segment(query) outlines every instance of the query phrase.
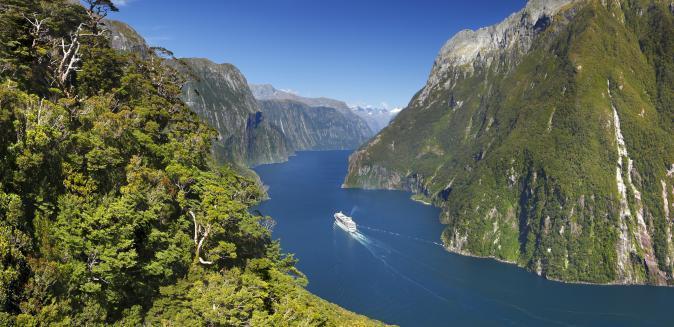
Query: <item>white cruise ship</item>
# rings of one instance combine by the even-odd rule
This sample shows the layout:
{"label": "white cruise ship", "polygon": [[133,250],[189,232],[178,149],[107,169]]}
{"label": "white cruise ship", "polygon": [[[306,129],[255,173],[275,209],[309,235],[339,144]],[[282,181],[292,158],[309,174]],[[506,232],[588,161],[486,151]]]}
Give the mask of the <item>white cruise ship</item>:
{"label": "white cruise ship", "polygon": [[334,216],[336,222],[338,226],[347,231],[351,233],[353,233],[357,232],[357,227],[356,223],[352,220],[352,218],[347,216],[340,211],[340,212],[335,213]]}

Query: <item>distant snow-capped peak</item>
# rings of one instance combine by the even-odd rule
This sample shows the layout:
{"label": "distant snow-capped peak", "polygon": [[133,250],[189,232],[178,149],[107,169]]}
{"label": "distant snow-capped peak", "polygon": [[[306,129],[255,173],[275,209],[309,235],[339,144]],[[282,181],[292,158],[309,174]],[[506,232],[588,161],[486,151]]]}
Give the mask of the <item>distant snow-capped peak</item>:
{"label": "distant snow-capped peak", "polygon": [[364,105],[366,106],[350,106],[350,109],[358,113],[362,113],[370,115],[394,115],[400,111],[398,108],[393,109],[391,110],[387,108],[383,107],[377,107],[369,105]]}

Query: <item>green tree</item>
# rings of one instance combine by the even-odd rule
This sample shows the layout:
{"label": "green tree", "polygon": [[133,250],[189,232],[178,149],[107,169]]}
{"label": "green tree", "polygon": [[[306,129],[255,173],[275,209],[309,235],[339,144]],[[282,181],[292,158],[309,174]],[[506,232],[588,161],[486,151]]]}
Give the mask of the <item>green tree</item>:
{"label": "green tree", "polygon": [[240,325],[337,325],[341,321],[370,322],[363,318],[335,308],[304,291],[306,278],[294,268],[294,258],[281,254],[279,243],[271,241],[272,218],[252,215],[248,209],[263,198],[257,183],[236,173],[231,167],[217,167],[210,151],[215,132],[199,120],[179,98],[182,78],[156,54],[144,59],[134,53],[120,54],[110,48],[99,23],[109,12],[118,10],[111,1],[86,1],[86,8],[67,0],[0,0],[0,326],[197,325],[227,326]]}

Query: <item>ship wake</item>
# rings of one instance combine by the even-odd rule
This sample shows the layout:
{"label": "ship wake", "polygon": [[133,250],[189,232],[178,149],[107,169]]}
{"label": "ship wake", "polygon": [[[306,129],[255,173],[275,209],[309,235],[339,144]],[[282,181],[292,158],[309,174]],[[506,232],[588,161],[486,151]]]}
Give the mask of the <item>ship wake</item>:
{"label": "ship wake", "polygon": [[442,244],[438,242],[428,240],[417,237],[402,234],[394,232],[376,228],[360,225],[359,224],[359,228],[379,233],[386,234],[397,237],[411,240],[422,243],[436,245],[442,247]]}
{"label": "ship wake", "polygon": [[[393,274],[417,287],[438,299],[449,303],[453,302],[428,288],[416,280],[397,269],[389,262],[389,258],[393,255],[400,256],[407,258],[407,256],[375,238],[369,236],[364,234],[360,231],[350,233],[350,236],[368,250],[373,257],[379,261]],[[416,240],[433,244],[433,242],[420,239]],[[370,228],[359,225],[359,228],[363,227],[367,230],[375,230]]]}

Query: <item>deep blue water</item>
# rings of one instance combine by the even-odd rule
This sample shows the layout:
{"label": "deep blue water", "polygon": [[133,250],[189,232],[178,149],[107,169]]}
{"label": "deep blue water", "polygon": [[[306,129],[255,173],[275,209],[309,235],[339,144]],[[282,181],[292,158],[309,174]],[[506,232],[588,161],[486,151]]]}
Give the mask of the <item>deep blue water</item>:
{"label": "deep blue water", "polygon": [[[565,325],[588,326],[674,326],[674,288],[575,285],[548,281],[514,266],[487,259],[465,257],[446,252],[437,243],[443,226],[438,222],[439,210],[411,200],[408,192],[348,190],[340,188],[347,169],[348,150],[323,152],[301,152],[286,163],[260,166],[255,169],[269,189],[271,199],[257,207],[263,214],[273,216],[277,222],[273,236],[281,240],[284,251],[294,253],[299,260],[298,266],[309,278],[309,291],[353,311],[390,323],[406,326],[548,326]],[[355,238],[334,225],[332,215],[337,209],[352,215],[359,225],[360,235]]]}

